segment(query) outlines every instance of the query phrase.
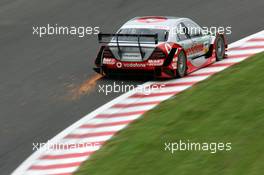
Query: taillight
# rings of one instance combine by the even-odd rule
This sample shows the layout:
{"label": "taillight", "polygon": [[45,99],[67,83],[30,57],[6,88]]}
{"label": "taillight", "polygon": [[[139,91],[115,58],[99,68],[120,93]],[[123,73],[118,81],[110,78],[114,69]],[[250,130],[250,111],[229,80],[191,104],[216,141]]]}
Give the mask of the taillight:
{"label": "taillight", "polygon": [[159,48],[155,48],[155,49],[151,55],[149,59],[159,59],[167,57],[166,56],[164,52]]}
{"label": "taillight", "polygon": [[114,56],[109,48],[110,47],[105,47],[104,51],[103,52],[103,57],[106,58],[114,58]]}

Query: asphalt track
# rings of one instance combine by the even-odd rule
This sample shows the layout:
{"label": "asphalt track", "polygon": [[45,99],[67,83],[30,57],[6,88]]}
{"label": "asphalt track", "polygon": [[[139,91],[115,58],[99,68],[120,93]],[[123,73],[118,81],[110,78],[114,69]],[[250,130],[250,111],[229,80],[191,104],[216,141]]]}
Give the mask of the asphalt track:
{"label": "asphalt track", "polygon": [[[92,69],[94,58],[99,48],[95,36],[90,36],[83,38],[64,36],[38,38],[32,34],[32,26],[52,24],[91,26],[99,26],[102,31],[113,32],[123,23],[134,16],[149,15],[165,15],[190,17],[202,25],[207,26],[232,26],[232,35],[227,38],[232,42],[263,29],[264,20],[263,15],[264,2],[247,0],[211,1],[186,1],[142,1],[138,0],[130,1],[115,0],[111,1],[88,0],[90,1],[56,0],[49,2],[37,0],[0,0],[0,7],[0,123],[0,166],[1,174],[9,174],[24,160],[32,153],[32,142],[45,142],[62,130],[88,113],[120,94],[113,93],[106,96],[98,92],[98,85],[89,93],[79,98],[72,98],[69,94],[71,88],[79,85],[94,75]],[[97,84],[104,84],[113,83],[113,80],[100,79]],[[143,80],[130,80],[125,83],[138,84]]]}

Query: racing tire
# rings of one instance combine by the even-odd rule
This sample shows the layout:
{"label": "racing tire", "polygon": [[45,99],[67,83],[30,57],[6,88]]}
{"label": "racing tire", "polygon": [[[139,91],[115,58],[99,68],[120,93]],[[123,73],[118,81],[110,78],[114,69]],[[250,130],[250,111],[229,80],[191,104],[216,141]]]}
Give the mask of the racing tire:
{"label": "racing tire", "polygon": [[185,76],[187,72],[187,61],[185,53],[182,51],[181,51],[178,56],[177,64],[176,75],[177,78],[181,78]]}
{"label": "racing tire", "polygon": [[225,57],[225,45],[224,38],[220,36],[216,38],[215,45],[215,53],[216,61],[220,61],[224,59]]}

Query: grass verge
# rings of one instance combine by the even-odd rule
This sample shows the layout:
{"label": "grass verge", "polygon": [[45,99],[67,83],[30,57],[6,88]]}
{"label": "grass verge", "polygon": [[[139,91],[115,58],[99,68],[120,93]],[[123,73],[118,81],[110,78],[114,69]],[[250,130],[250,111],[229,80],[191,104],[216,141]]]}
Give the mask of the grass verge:
{"label": "grass verge", "polygon": [[[75,175],[84,175],[88,174],[97,175],[133,175],[137,174],[162,175],[191,175],[195,174],[208,175],[258,175],[263,174],[264,170],[263,161],[264,163],[264,53],[261,53],[210,78],[196,85],[192,88],[163,103],[146,114],[117,135],[92,156],[88,161],[83,164]],[[165,142],[178,142],[178,140],[203,143],[204,142],[231,142],[232,146],[231,151],[219,151],[214,154],[207,151],[176,151],[173,154],[165,150]]]}

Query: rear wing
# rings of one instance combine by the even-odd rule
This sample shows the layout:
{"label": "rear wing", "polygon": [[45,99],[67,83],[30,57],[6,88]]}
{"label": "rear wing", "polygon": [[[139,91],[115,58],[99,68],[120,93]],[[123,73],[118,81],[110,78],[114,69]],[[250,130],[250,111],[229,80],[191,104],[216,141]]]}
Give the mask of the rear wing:
{"label": "rear wing", "polygon": [[[112,43],[116,44],[118,49],[118,53],[119,55],[122,54],[120,48],[120,44],[137,44],[141,55],[142,60],[144,56],[143,50],[142,52],[141,44],[157,44],[158,42],[158,34],[121,34],[115,33],[117,34],[111,34],[99,33],[98,35],[98,39],[99,43],[103,43],[107,44]],[[143,40],[144,37],[147,40]],[[107,39],[109,40],[106,40]]]}
{"label": "rear wing", "polygon": [[[123,43],[147,44],[157,44],[158,42],[158,34],[111,34],[99,33],[98,35],[98,39],[99,43],[114,43],[118,44]],[[143,41],[142,38],[153,39],[152,41]],[[111,39],[109,41],[105,40],[103,40],[107,38]],[[133,38],[135,38],[135,40],[130,40]],[[125,40],[126,39],[128,40]]]}

